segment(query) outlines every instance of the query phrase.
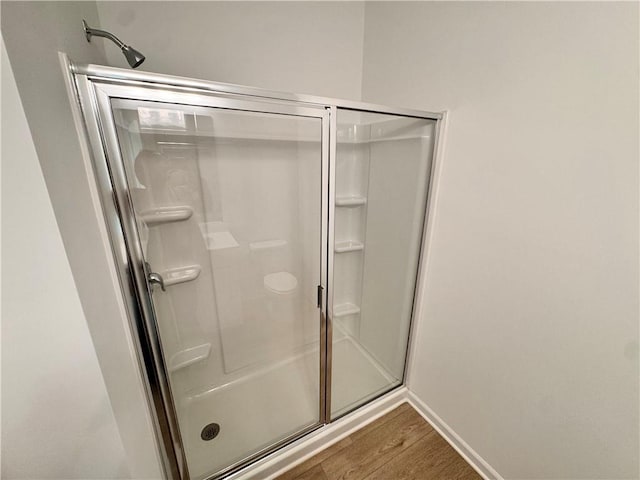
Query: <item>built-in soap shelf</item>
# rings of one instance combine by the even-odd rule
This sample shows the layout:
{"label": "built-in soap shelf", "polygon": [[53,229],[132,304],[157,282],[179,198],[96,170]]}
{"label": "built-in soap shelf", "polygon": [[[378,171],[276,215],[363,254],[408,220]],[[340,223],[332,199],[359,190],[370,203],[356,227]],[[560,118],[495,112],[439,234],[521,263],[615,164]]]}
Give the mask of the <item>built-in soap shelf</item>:
{"label": "built-in soap shelf", "polygon": [[260,251],[267,250],[284,247],[287,245],[287,241],[282,239],[275,239],[271,240],[253,242],[249,243],[249,251]]}
{"label": "built-in soap shelf", "polygon": [[205,360],[209,357],[211,349],[211,345],[209,342],[204,344],[178,352],[171,357],[169,364],[169,371],[174,372],[201,361]]}
{"label": "built-in soap shelf", "polygon": [[333,312],[333,317],[338,318],[347,316],[351,315],[355,315],[360,313],[360,307],[352,303],[343,303],[341,304],[334,305]]}
{"label": "built-in soap shelf", "polygon": [[207,250],[213,251],[220,250],[233,249],[240,246],[236,239],[229,230],[227,225],[224,222],[215,221],[211,222],[200,223],[199,226],[202,236],[206,243]]}
{"label": "built-in soap shelf", "polygon": [[149,227],[166,223],[182,221],[189,219],[193,214],[193,209],[189,206],[172,206],[168,207],[157,207],[152,209],[146,210],[141,213],[141,218],[145,223]]}
{"label": "built-in soap shelf", "polygon": [[364,249],[363,243],[353,240],[346,241],[336,242],[334,248],[335,253],[343,253],[356,251],[360,251]]}
{"label": "built-in soap shelf", "polygon": [[179,267],[166,270],[161,273],[165,286],[169,286],[192,281],[198,278],[202,268],[198,265],[190,265],[192,266]]}
{"label": "built-in soap shelf", "polygon": [[206,234],[205,239],[207,243],[207,250],[222,250],[239,247],[239,244],[230,232],[225,231],[223,232],[215,232]]}
{"label": "built-in soap shelf", "polygon": [[356,207],[365,205],[367,200],[366,197],[354,195],[355,196],[337,196],[335,200],[335,205],[338,207]]}

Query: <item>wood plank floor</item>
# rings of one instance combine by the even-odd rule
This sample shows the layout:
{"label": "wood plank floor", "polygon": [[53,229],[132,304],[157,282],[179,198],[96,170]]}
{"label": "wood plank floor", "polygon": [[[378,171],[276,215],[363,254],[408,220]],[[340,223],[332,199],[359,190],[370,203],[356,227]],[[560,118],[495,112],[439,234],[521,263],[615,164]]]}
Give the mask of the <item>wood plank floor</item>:
{"label": "wood plank floor", "polygon": [[384,416],[354,433],[280,476],[277,480],[449,480],[481,480],[480,476],[466,462],[409,404],[405,403]]}

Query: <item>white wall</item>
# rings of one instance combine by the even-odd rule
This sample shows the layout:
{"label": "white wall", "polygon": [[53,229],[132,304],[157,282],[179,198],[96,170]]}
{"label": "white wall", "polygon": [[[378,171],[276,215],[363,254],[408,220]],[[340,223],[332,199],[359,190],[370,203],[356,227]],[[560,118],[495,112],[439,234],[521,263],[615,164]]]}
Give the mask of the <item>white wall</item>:
{"label": "white wall", "polygon": [[[95,2],[1,2],[2,34],[35,148],[91,337],[92,345],[87,337],[76,337],[78,349],[95,349],[127,458],[129,473],[134,479],[157,478],[161,475],[152,432],[152,427],[138,367],[120,297],[119,287],[114,280],[110,246],[104,242],[104,227],[99,206],[93,202],[94,181],[88,175],[58,59],[58,51],[65,51],[77,62],[104,62],[104,55],[100,45],[86,43],[81,22],[84,17],[91,25],[98,22]],[[42,302],[42,308],[53,310],[57,305],[74,304],[77,299],[67,285],[58,300],[47,297],[48,302]],[[51,345],[41,345],[42,341],[52,342],[55,338],[37,337],[34,342],[17,343],[14,347],[24,350],[48,349]],[[80,375],[76,370],[60,370],[54,379],[62,383],[65,376]],[[65,473],[58,471],[59,476],[74,477],[74,463],[69,456]],[[64,330],[64,317],[48,318],[54,329]],[[31,302],[40,302],[42,293],[36,288],[30,288]],[[29,209],[46,208],[41,197],[30,202]],[[52,408],[46,413],[52,417],[61,417],[66,411]],[[35,271],[26,271],[25,275],[40,276],[37,265],[31,264]],[[14,386],[3,379],[3,393]],[[52,443],[47,445],[52,453],[61,443]],[[55,276],[44,277],[48,283],[59,281]],[[3,404],[3,419],[10,414]],[[39,464],[31,459],[30,467],[35,468]],[[23,375],[36,374],[24,368]],[[26,471],[24,475],[34,478],[35,474]],[[30,451],[29,455],[38,455],[39,451]],[[47,468],[46,461],[39,468]],[[85,365],[79,363],[78,371]],[[21,377],[12,377],[18,382]]]}
{"label": "white wall", "polygon": [[[155,2],[120,2],[100,1],[98,5],[100,24],[145,54],[147,58],[141,69],[156,72],[260,87],[270,89],[359,99],[361,82],[364,4],[360,2],[197,2],[174,1],[163,2],[161,7]],[[117,48],[110,45],[105,48],[110,65],[126,67],[126,61]]]}
{"label": "white wall", "polygon": [[59,232],[5,49],[2,42],[2,368],[2,479],[129,478],[125,454]]}
{"label": "white wall", "polygon": [[363,86],[364,100],[435,110],[450,109],[450,120],[443,161],[422,309],[409,387],[505,478],[638,478],[638,131],[638,3],[381,3],[373,2],[366,5]]}

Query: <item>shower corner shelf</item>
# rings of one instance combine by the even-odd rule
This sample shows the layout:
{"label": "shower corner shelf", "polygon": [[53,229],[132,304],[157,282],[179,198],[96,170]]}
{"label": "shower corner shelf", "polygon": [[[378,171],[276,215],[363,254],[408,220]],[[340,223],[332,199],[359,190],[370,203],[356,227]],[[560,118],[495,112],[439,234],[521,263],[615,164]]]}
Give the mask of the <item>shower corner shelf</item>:
{"label": "shower corner shelf", "polygon": [[253,242],[249,243],[249,250],[253,252],[257,251],[268,250],[284,247],[287,245],[287,241],[282,239],[273,239],[275,240],[270,240]]}
{"label": "shower corner shelf", "polygon": [[219,232],[215,232],[206,234],[205,237],[207,244],[207,249],[212,251],[232,249],[240,246],[239,244],[230,232],[226,231]]}
{"label": "shower corner shelf", "polygon": [[360,251],[364,249],[363,243],[352,240],[346,241],[336,242],[334,248],[335,253],[343,253],[356,251]]}
{"label": "shower corner shelf", "polygon": [[175,206],[171,207],[159,207],[146,210],[141,213],[141,218],[149,227],[166,223],[182,221],[189,219],[193,214],[193,209],[188,206]]}
{"label": "shower corner shelf", "polygon": [[366,197],[360,196],[337,196],[335,200],[335,205],[338,207],[356,207],[365,205],[367,201]]}
{"label": "shower corner shelf", "polygon": [[338,318],[361,313],[360,312],[360,307],[352,303],[344,303],[342,304],[338,304],[334,306],[333,310],[333,314],[334,318]]}
{"label": "shower corner shelf", "polygon": [[210,342],[178,352],[171,357],[169,364],[169,371],[174,372],[206,359],[210,356],[211,346]]}
{"label": "shower corner shelf", "polygon": [[183,283],[195,280],[200,275],[201,269],[200,265],[190,265],[192,266],[179,267],[166,270],[162,273],[162,278],[163,276],[165,286],[169,286],[181,283]]}

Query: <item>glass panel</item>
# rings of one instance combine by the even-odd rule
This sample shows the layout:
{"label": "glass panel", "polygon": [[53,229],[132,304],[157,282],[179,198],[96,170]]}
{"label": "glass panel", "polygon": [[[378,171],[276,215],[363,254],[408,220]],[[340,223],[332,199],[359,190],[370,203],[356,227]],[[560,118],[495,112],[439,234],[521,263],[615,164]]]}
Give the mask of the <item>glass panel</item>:
{"label": "glass panel", "polygon": [[338,109],[335,202],[335,231],[332,316],[333,322],[331,411],[332,420],[402,383],[425,210],[433,145],[435,121]]}
{"label": "glass panel", "polygon": [[307,117],[113,99],[112,107],[146,263],[163,278],[165,291],[154,285],[153,299],[163,351],[191,478],[210,476],[319,422],[319,351],[320,313],[316,306],[316,286],[320,284],[321,232],[321,119]]}

